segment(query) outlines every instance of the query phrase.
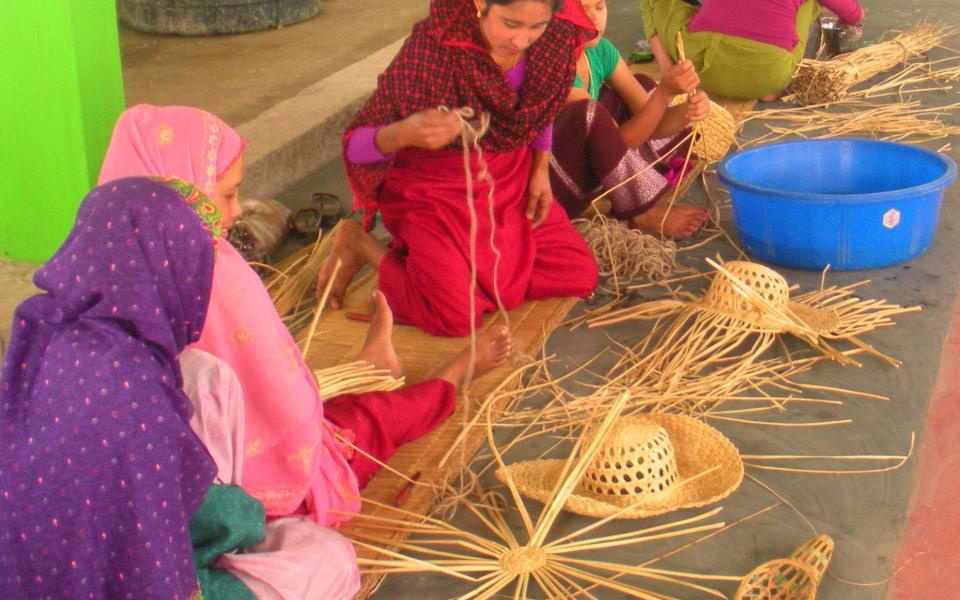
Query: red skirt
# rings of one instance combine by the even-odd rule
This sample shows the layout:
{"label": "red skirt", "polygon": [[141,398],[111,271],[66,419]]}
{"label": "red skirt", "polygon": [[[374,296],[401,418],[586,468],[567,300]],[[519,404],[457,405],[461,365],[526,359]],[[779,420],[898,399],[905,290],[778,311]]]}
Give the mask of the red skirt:
{"label": "red skirt", "polygon": [[[496,187],[491,203],[488,199],[489,186],[477,177],[477,160],[473,155],[474,191],[477,222],[477,283],[474,312],[470,312],[470,213],[466,199],[466,185],[462,152],[408,149],[399,153],[386,176],[378,204],[384,223],[395,241],[380,267],[379,284],[399,322],[413,324],[434,335],[459,336],[469,334],[471,324],[481,326],[483,314],[497,310],[496,293],[508,310],[526,301],[566,296],[584,297],[592,293],[598,282],[597,264],[579,233],[572,227],[562,207],[554,203],[545,222],[534,230],[525,214],[532,151],[527,147],[510,153],[484,155]],[[492,228],[494,246],[502,253],[494,275],[496,258],[490,239]]]}

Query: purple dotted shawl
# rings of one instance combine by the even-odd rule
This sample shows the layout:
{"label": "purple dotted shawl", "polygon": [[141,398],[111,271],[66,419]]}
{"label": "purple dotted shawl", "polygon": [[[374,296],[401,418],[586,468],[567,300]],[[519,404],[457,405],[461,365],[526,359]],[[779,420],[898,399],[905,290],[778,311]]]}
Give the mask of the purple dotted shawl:
{"label": "purple dotted shawl", "polygon": [[130,177],[110,182],[91,191],[80,207],[75,226],[55,256],[37,272],[34,282],[44,292],[25,301],[15,311],[13,332],[0,383],[0,585],[6,598],[191,598],[198,590],[187,523],[201,504],[216,472],[215,464],[187,424],[193,410],[182,390],[177,355],[200,335],[210,294],[215,250],[210,233],[189,204],[202,208],[210,203],[190,185]]}

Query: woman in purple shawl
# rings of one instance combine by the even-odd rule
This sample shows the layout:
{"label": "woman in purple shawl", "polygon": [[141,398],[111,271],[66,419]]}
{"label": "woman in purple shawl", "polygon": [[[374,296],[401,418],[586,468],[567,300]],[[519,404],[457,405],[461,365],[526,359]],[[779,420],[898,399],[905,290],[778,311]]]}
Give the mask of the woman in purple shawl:
{"label": "woman in purple shawl", "polygon": [[200,335],[209,299],[215,250],[212,232],[220,220],[215,208],[196,189],[180,182],[130,178],[114,181],[92,190],[81,205],[73,230],[54,257],[35,275],[35,283],[44,293],[24,301],[15,312],[13,334],[0,381],[0,588],[5,598],[191,598],[199,595],[187,523],[202,503],[217,469],[187,423],[193,410],[182,392],[177,355]]}

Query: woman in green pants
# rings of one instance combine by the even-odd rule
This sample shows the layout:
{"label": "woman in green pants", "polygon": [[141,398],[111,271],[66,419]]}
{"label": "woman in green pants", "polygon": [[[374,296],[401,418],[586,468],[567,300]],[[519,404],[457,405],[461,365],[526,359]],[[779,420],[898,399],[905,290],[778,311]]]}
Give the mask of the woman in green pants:
{"label": "woman in green pants", "polygon": [[662,73],[677,61],[676,34],[682,32],[686,58],[693,62],[700,76],[703,89],[713,96],[744,99],[774,100],[786,89],[805,51],[808,30],[823,7],[833,10],[844,24],[852,26],[861,23],[864,13],[856,0],[704,0],[700,10],[682,0],[641,0],[644,29]]}

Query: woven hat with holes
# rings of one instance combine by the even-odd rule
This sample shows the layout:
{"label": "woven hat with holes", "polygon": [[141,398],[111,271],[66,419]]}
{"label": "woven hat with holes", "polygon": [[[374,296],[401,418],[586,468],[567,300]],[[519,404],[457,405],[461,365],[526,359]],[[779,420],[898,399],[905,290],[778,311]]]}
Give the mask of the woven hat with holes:
{"label": "woven hat with holes", "polygon": [[813,600],[834,552],[834,542],[828,535],[822,534],[800,546],[788,558],[771,560],[760,565],[744,577],[735,596],[735,600]]}
{"label": "woven hat with holes", "polygon": [[766,266],[748,261],[733,261],[723,264],[706,259],[717,271],[705,295],[689,301],[669,299],[652,301],[612,312],[589,321],[592,328],[633,319],[674,319],[662,339],[670,341],[653,348],[646,364],[661,373],[678,372],[693,373],[713,361],[737,358],[736,352],[742,352],[741,358],[755,358],[774,343],[779,335],[788,333],[798,337],[818,351],[841,362],[855,362],[829,344],[835,340],[846,340],[893,363],[899,364],[860,341],[856,336],[876,328],[893,325],[892,316],[913,310],[879,300],[863,299],[854,296],[854,289],[865,282],[843,287],[831,287],[792,297],[791,287],[783,276]]}
{"label": "woven hat with holes", "polygon": [[[739,486],[743,476],[743,465],[736,447],[719,431],[693,418],[678,415],[649,414],[624,417],[614,424],[603,440],[597,452],[590,460],[582,478],[564,506],[565,510],[588,516],[604,517],[630,507],[617,516],[621,518],[649,517],[679,509],[705,506],[725,498]],[[557,459],[518,462],[496,472],[502,482],[509,476],[520,493],[535,500],[548,501],[567,461]]]}

